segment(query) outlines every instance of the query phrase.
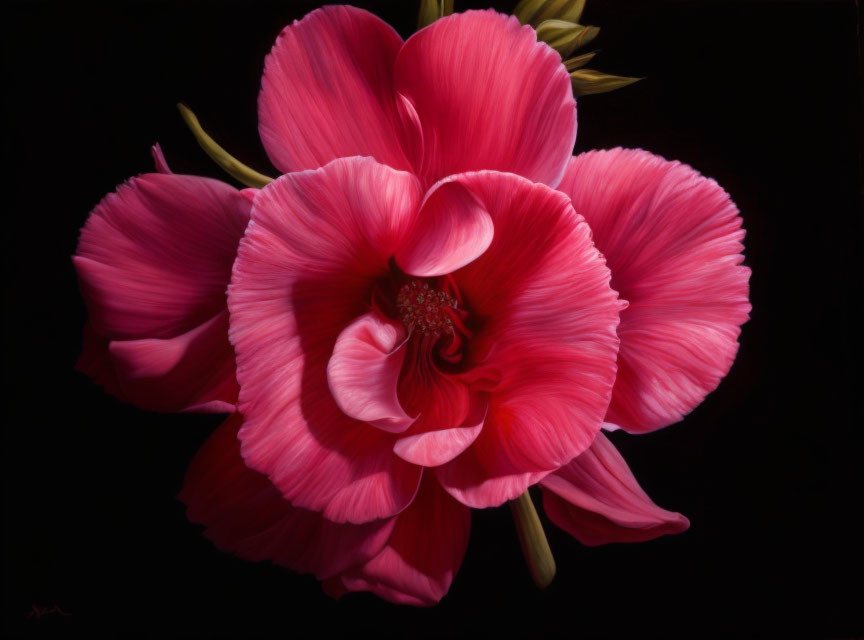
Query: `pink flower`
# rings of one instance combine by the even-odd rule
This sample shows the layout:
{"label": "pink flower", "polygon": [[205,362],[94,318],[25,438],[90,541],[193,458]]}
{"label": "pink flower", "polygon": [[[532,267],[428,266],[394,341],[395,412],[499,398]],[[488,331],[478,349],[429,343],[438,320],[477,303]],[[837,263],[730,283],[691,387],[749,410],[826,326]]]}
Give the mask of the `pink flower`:
{"label": "pink flower", "polygon": [[658,508],[642,490],[600,427],[641,433],[674,423],[699,404],[729,371],[749,309],[740,217],[724,191],[691,169],[639,151],[612,150],[570,157],[575,135],[575,105],[561,58],[515,20],[492,12],[470,12],[438,20],[403,43],[395,31],[370,14],[350,7],[326,7],[285,28],[267,60],[259,105],[261,137],[274,164],[285,174],[262,189],[239,191],[215,180],[171,174],[157,150],[158,173],[134,178],[93,209],[74,259],[91,316],[80,367],[121,398],[155,411],[235,411],[208,441],[190,466],[181,498],[218,548],[316,575],[332,595],[365,589],[394,602],[429,606],[445,595],[462,560],[470,531],[470,509],[501,505],[539,482],[549,518],[586,544],[645,540],[687,529],[686,517]]}
{"label": "pink flower", "polygon": [[[647,349],[649,355],[630,377],[619,377],[615,384],[631,385],[630,407],[673,406],[664,420],[671,423],[698,404],[726,372],[737,347],[738,325],[747,319],[747,269],[741,266],[740,219],[725,192],[684,165],[671,163],[641,151],[612,150],[575,157],[563,186],[596,226],[594,238],[607,252],[613,280],[634,300],[621,314],[621,351]],[[191,519],[207,526],[206,534],[221,548],[253,560],[270,559],[292,569],[314,573],[334,596],[350,590],[368,590],[397,603],[432,604],[446,593],[466,547],[469,524],[466,496],[486,495],[492,504],[501,498],[496,477],[487,478],[467,491],[447,485],[448,469],[463,460],[482,470],[476,463],[505,457],[513,448],[509,433],[486,451],[477,446],[487,434],[499,436],[502,421],[487,413],[477,440],[457,458],[424,471],[419,496],[400,514],[363,524],[338,524],[316,512],[288,505],[277,488],[242,463],[234,436],[240,423],[234,418],[213,438],[190,469],[183,495]],[[541,483],[545,511],[551,520],[587,545],[642,541],[688,529],[686,517],[657,507],[639,486],[622,457],[599,432],[589,448],[553,473],[530,476],[527,483]],[[275,195],[290,185],[293,202],[321,202],[303,196],[327,175],[336,175],[334,165],[322,171],[283,177],[258,198],[232,287],[231,300],[242,300],[251,322],[235,340],[242,363],[247,338],[257,357],[272,358],[272,335],[286,336],[283,345],[304,325],[323,331],[326,323],[304,323],[296,310],[284,313],[280,322],[272,310],[259,317],[262,302],[269,299],[274,308],[290,306],[288,273],[274,274],[257,249],[266,249],[273,258],[287,255],[279,244],[308,249],[317,226],[315,214]],[[316,487],[343,474],[316,467],[335,462],[316,443],[337,441],[322,428],[313,430],[314,411],[285,427],[310,431],[284,450],[298,466],[307,455],[316,461],[295,476],[311,474]],[[374,356],[361,362],[359,400],[371,400],[365,392],[388,388],[363,379],[392,358],[392,352],[358,349],[354,353]],[[261,389],[261,409],[278,420],[289,412],[266,399],[284,395],[284,389],[249,384],[248,389]],[[461,283],[476,263],[495,251],[495,242],[503,234],[503,218],[494,215],[493,244],[473,262],[457,271],[453,278]],[[320,285],[308,288],[310,298],[298,298],[311,314],[337,287]],[[321,383],[309,385],[321,393],[307,405],[343,421]],[[257,410],[242,405],[249,423],[239,434],[244,446],[254,438]],[[542,408],[554,408],[554,381],[545,378],[530,394],[545,393]],[[323,378],[326,357],[304,352],[306,362]],[[369,423],[339,433],[354,447]],[[400,435],[383,431],[393,423],[378,425],[382,438],[407,439],[416,422]],[[485,203],[488,186],[460,178]],[[499,264],[478,281],[486,285],[508,271]],[[504,360],[536,376],[543,365]],[[474,178],[519,183],[519,179],[484,172]],[[282,380],[290,386],[287,363],[273,360],[270,373],[286,371]],[[657,391],[653,369],[666,370],[664,392]],[[276,202],[298,214],[289,218],[267,209]],[[532,207],[531,225],[540,225],[549,212]],[[524,325],[526,339],[536,340],[537,327],[533,319]],[[380,479],[381,471],[368,469],[351,476]],[[341,338],[334,338],[341,321],[321,343],[339,345]],[[398,392],[387,417],[401,415]],[[352,208],[344,234],[360,222]],[[343,469],[360,459],[348,457],[336,460]],[[301,263],[323,275],[321,265],[305,260]],[[472,312],[477,288],[464,301]],[[367,347],[375,336],[368,332],[358,346]],[[270,462],[280,471],[284,458],[276,455]],[[558,234],[538,229],[542,238],[555,238]],[[517,245],[499,254],[514,258]],[[531,207],[523,196],[509,200]],[[484,326],[466,344],[483,337]],[[288,528],[303,539],[284,537]],[[357,492],[361,484],[353,479],[350,490]],[[258,403],[258,393],[251,393],[249,403]],[[261,215],[267,230],[256,228]],[[384,489],[395,487],[390,474]],[[293,240],[312,232],[306,242]],[[284,438],[274,435],[274,448]],[[221,469],[234,469],[221,479]],[[490,291],[483,299],[499,298]],[[624,423],[635,431],[639,423]]]}
{"label": "pink flower", "polygon": [[327,579],[330,592],[363,589],[398,602],[432,604],[444,596],[465,552],[472,508],[502,504],[588,448],[600,429],[614,383],[619,305],[603,260],[590,240],[590,230],[562,193],[513,175],[487,171],[462,174],[442,180],[425,193],[416,177],[364,158],[337,159],[321,169],[284,175],[259,193],[235,264],[229,294],[231,337],[237,355],[242,427],[232,417],[196,460],[183,493],[191,519],[204,523],[219,546],[253,559],[267,558]]}

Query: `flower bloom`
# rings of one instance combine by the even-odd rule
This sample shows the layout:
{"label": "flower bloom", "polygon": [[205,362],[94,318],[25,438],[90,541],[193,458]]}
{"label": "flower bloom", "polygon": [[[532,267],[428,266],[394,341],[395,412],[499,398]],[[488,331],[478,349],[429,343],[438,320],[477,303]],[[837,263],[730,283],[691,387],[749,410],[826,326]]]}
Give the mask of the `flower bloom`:
{"label": "flower bloom", "polygon": [[[283,517],[314,528],[325,525],[336,537],[368,535],[376,556],[340,575],[341,589],[368,588],[388,598],[392,590],[420,603],[436,602],[446,590],[464,552],[471,507],[495,506],[522,493],[528,486],[588,448],[601,427],[614,381],[619,303],[604,262],[591,241],[588,227],[564,194],[512,174],[487,171],[448,177],[425,193],[416,177],[364,158],[338,159],[319,170],[285,174],[259,192],[234,267],[229,293],[231,336],[237,355],[242,427],[236,431],[245,465],[269,477],[271,492],[283,499]],[[242,519],[210,504],[206,487],[194,473],[184,494],[192,517],[210,526],[212,537],[228,548],[244,549],[247,541],[219,528],[207,515],[218,512],[227,523]],[[320,577],[329,577],[332,567],[306,566]],[[223,464],[201,458],[198,464],[218,470]],[[352,553],[363,545],[346,545],[343,553]],[[249,509],[249,499],[232,501]],[[258,475],[249,483],[268,484]],[[392,525],[389,539],[381,531]]]}
{"label": "flower bloom", "polygon": [[445,595],[461,562],[470,533],[470,509],[501,505],[539,482],[549,518],[586,544],[645,540],[688,528],[686,517],[658,508],[642,490],[600,426],[641,433],[678,421],[718,385],[734,360],[739,329],[749,311],[740,219],[726,192],[688,167],[639,151],[614,150],[570,157],[575,133],[575,110],[568,77],[557,55],[511,17],[475,11],[440,19],[405,42],[374,15],[348,7],[327,7],[284,29],[267,60],[259,103],[260,131],[269,156],[285,174],[261,190],[237,190],[215,180],[166,173],[148,174],[132,180],[97,206],[84,228],[75,261],[90,314],[90,332],[80,366],[115,394],[145,408],[167,411],[234,411],[192,461],[181,496],[192,518],[221,549],[316,575],[332,595],[365,589],[394,602],[429,606]]}

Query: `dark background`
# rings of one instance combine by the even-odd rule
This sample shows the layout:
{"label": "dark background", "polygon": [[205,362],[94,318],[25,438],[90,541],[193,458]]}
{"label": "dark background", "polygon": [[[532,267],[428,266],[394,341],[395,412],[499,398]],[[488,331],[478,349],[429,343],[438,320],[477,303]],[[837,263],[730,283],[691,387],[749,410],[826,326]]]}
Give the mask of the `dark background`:
{"label": "dark background", "polygon": [[[536,591],[523,564],[508,509],[475,512],[470,548],[448,596],[435,609],[398,608],[365,593],[334,602],[322,594],[313,578],[221,554],[188,522],[176,497],[187,463],[221,417],[151,414],[122,405],[73,370],[85,315],[69,258],[88,212],[106,192],[131,175],[152,170],[148,147],[158,139],[175,171],[227,178],[204,156],[183,126],[173,104],[186,100],[215,138],[251,166],[272,173],[256,131],[256,99],[263,58],[282,27],[319,4],[314,2],[28,2],[6,6],[3,30],[4,141],[3,288],[3,630],[10,634],[145,636],[363,634],[444,637],[474,632],[487,636],[637,637],[778,636],[841,638],[864,635],[861,537],[861,315],[861,215],[859,62],[852,2],[700,2],[589,0],[585,19],[604,28],[595,44],[603,51],[592,67],[647,79],[618,93],[580,98],[577,150],[617,146],[641,147],[688,163],[722,183],[744,215],[754,308],[735,367],[716,392],[683,422],[653,435],[613,437],[648,493],[661,505],[691,517],[689,532],[643,544],[586,548],[546,523],[559,574],[547,592]],[[360,2],[408,36],[414,28],[416,1]],[[33,604],[69,613],[27,618]],[[488,4],[457,1],[457,9]]]}

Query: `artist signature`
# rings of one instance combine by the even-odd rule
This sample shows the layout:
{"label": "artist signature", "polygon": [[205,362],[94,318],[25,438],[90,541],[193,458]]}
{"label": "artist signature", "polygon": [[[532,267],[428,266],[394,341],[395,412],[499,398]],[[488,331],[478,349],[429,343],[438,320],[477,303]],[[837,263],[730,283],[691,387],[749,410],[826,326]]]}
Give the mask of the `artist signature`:
{"label": "artist signature", "polygon": [[47,615],[71,616],[71,613],[65,611],[58,605],[46,606],[35,604],[31,604],[31,609],[27,612],[26,617],[29,619],[38,620]]}

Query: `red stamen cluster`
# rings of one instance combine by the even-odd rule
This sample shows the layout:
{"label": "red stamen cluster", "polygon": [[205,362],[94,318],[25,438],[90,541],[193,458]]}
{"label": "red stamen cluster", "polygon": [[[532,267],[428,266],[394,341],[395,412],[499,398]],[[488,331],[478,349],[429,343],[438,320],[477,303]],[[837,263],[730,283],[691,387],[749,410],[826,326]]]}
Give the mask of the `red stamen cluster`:
{"label": "red stamen cluster", "polygon": [[403,285],[399,291],[396,302],[402,322],[407,326],[424,335],[430,335],[437,337],[444,333],[453,332],[453,323],[446,309],[456,307],[457,301],[446,292],[430,289],[428,283],[422,283],[415,280],[407,284]]}

